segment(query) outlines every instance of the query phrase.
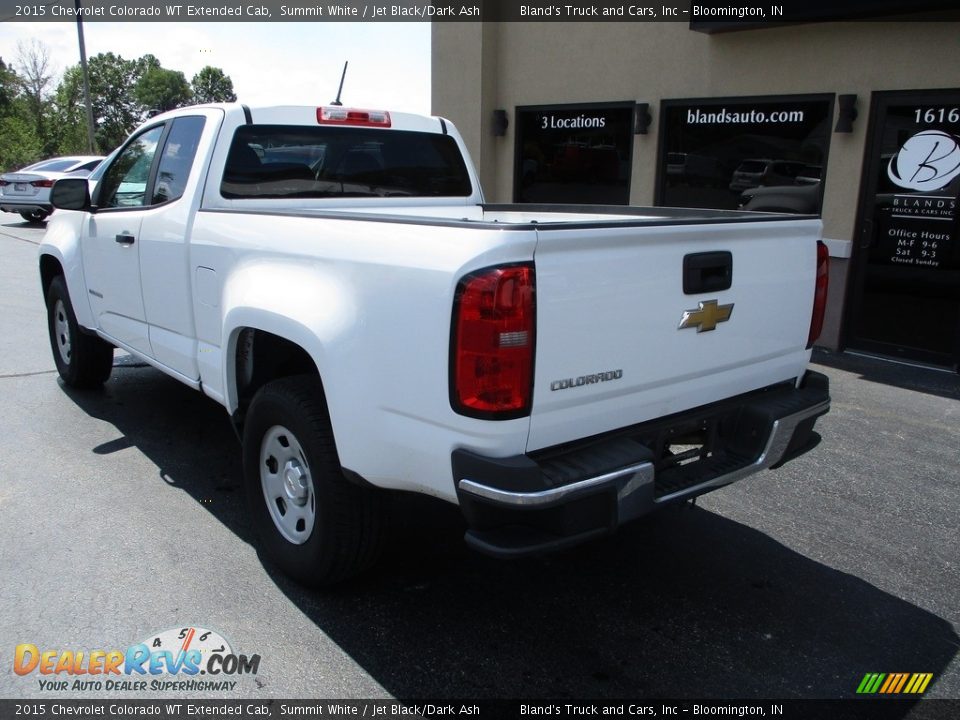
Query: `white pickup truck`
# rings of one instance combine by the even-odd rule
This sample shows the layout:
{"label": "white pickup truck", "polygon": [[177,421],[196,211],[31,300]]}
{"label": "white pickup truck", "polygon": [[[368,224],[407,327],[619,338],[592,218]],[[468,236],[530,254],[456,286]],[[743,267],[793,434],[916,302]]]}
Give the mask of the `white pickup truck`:
{"label": "white pickup truck", "polygon": [[805,369],[824,314],[827,255],[818,218],[659,208],[486,205],[463,141],[449,120],[337,107],[208,106],[185,108],[150,119],[87,180],[59,180],[52,191],[55,212],[40,249],[39,265],[54,359],[64,384],[98,387],[110,376],[114,347],[121,348],[224,405],[242,439],[245,490],[252,524],[269,555],[292,577],[314,586],[336,582],[371,564],[379,543],[384,489],[426,493],[459,505],[469,528],[465,539],[474,549],[503,557],[550,551],[583,542],[667,503],[689,499],[789,459],[815,444],[814,420],[829,410],[828,379]]}

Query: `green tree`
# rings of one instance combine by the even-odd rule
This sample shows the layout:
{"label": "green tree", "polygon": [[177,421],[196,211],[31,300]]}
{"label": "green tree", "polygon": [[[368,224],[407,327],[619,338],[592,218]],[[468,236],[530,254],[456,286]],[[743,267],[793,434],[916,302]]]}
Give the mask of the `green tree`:
{"label": "green tree", "polygon": [[42,157],[42,146],[30,122],[20,114],[12,114],[0,118],[0,137],[4,138],[0,145],[0,171],[9,171],[18,169],[38,160]]}
{"label": "green tree", "polygon": [[162,66],[158,58],[153,55],[148,53],[148,54],[142,56],[138,59],[134,61],[138,74],[141,75],[150,69],[160,69]]}
{"label": "green tree", "polygon": [[[193,92],[183,73],[163,68],[158,58],[149,53],[132,61],[110,52],[96,55],[88,59],[90,94],[95,124],[96,151],[106,154],[121,144],[136,127],[154,110],[165,111],[188,104],[192,101]],[[49,102],[55,121],[47,124],[47,133],[56,152],[63,154],[81,152],[86,149],[86,126],[82,71],[79,65],[67,69]],[[226,80],[227,89],[232,92],[232,84],[220,71],[216,71]],[[0,103],[2,99],[3,83],[0,77]]]}
{"label": "green tree", "polygon": [[18,51],[17,64],[22,92],[22,102],[34,127],[36,137],[44,141],[43,154],[55,152],[54,144],[48,141],[47,127],[50,121],[49,87],[54,73],[49,57],[49,50],[46,45],[34,38],[27,42],[18,42]]}
{"label": "green tree", "polygon": [[5,116],[10,112],[14,102],[20,91],[20,82],[18,77],[14,70],[8,67],[0,56],[0,116]]}
{"label": "green tree", "polygon": [[[110,52],[95,55],[88,59],[90,94],[95,126],[96,150],[105,154],[118,146],[143,119],[144,111],[133,91],[142,73],[142,63],[125,59]],[[59,124],[76,122],[85,112],[83,101],[82,71],[78,65],[66,70],[55,95]],[[71,144],[70,140],[61,140],[60,147]],[[79,128],[85,130],[85,121],[80,121]],[[72,135],[67,129],[66,136]]]}
{"label": "green tree", "polygon": [[134,90],[135,97],[145,111],[167,111],[189,104],[193,94],[183,72],[164,69],[160,67],[148,66],[139,78]]}
{"label": "green tree", "polygon": [[24,95],[22,78],[0,58],[0,171],[15,170],[39,159],[42,155],[43,147],[37,135],[36,128],[30,117],[29,108]]}
{"label": "green tree", "polygon": [[129,61],[109,51],[93,56],[88,61],[91,100],[96,128],[96,142],[101,152],[107,153],[122,143],[133,129],[141,122],[143,115],[143,108],[137,101],[132,91],[140,77],[140,69],[135,61]]}
{"label": "green tree", "polygon": [[228,102],[234,102],[237,98],[234,92],[232,81],[220,68],[206,66],[192,78],[192,85],[194,98],[197,103]]}
{"label": "green tree", "polygon": [[51,112],[56,121],[47,126],[51,141],[55,149],[53,155],[84,154],[88,152],[87,139],[87,121],[86,110],[83,100],[81,67],[77,65],[67,69],[60,83],[54,92],[51,103],[52,107]]}

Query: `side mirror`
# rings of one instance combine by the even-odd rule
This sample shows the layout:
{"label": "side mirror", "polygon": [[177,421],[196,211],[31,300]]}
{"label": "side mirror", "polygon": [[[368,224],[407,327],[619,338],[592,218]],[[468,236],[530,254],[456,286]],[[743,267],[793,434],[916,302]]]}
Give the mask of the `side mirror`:
{"label": "side mirror", "polygon": [[86,178],[63,178],[56,181],[51,189],[50,202],[55,208],[65,210],[91,210],[91,201],[88,182]]}

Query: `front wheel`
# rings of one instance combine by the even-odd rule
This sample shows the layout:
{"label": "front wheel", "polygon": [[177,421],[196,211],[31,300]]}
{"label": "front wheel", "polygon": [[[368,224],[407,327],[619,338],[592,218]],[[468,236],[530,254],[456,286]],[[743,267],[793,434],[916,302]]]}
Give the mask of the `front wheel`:
{"label": "front wheel", "polygon": [[249,408],[243,433],[243,455],[245,494],[253,526],[267,554],[288,575],[305,585],[328,586],[359,572],[374,563],[380,546],[382,506],[382,494],[375,489],[346,480],[339,461],[321,382],[317,376],[296,376],[271,382],[259,390]]}
{"label": "front wheel", "polygon": [[113,347],[99,337],[82,332],[78,325],[63,276],[57,276],[51,283],[47,293],[48,332],[53,356],[57,370],[66,385],[76,388],[92,388],[100,386],[110,377],[113,361]]}

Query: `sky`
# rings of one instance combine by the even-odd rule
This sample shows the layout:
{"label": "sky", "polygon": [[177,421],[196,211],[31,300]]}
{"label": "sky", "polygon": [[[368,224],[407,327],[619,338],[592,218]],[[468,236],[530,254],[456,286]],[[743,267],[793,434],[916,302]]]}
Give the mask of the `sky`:
{"label": "sky", "polygon": [[[350,61],[342,97],[344,105],[428,114],[430,110],[430,24],[426,22],[383,22],[241,23],[237,22],[133,23],[87,22],[83,24],[87,58],[102,52],[112,52],[130,60],[149,53],[157,57],[164,68],[182,71],[189,82],[204,65],[220,67],[232,80],[239,101],[251,105],[297,104],[324,105],[335,99],[344,61]],[[73,22],[1,22],[0,27],[0,55],[5,63],[16,65],[18,42],[35,38],[47,45],[56,75],[53,88],[65,69],[80,62],[76,26]]]}

